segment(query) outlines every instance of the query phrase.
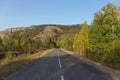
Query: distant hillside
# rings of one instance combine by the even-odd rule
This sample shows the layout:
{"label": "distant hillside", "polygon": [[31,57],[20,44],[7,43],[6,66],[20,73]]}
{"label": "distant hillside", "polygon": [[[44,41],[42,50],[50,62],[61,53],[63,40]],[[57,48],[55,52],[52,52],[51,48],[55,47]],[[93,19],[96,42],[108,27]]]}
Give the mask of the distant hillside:
{"label": "distant hillside", "polygon": [[63,30],[58,27],[52,26],[47,26],[42,30],[44,31],[40,31],[34,38],[39,38],[52,37],[57,35],[63,32]]}
{"label": "distant hillside", "polygon": [[6,32],[4,31],[0,31],[0,36],[2,39],[5,35],[6,37]]}
{"label": "distant hillside", "polygon": [[81,28],[81,25],[61,25],[50,24],[46,25],[34,25],[26,28],[22,27],[14,28],[7,29],[3,31],[0,31],[0,37],[2,38],[12,33],[15,34],[13,33],[17,33],[17,34],[21,32],[24,32],[28,34],[29,36],[29,37],[33,38],[33,39],[42,37],[42,38],[47,36],[50,37],[57,35],[59,35],[69,33],[74,34],[79,32]]}
{"label": "distant hillside", "polygon": [[20,27],[16,28],[10,28],[3,31],[0,31],[0,37],[3,38],[8,35],[12,33],[18,32],[25,31],[25,28],[21,28]]}
{"label": "distant hillside", "polygon": [[[30,34],[32,35],[30,36],[33,36],[34,37],[39,35],[42,34],[51,36],[56,34],[59,35],[69,33],[74,34],[79,32],[81,28],[81,27],[80,23],[79,25],[60,25],[51,24],[47,25],[35,25],[30,27],[34,28],[34,30],[30,30],[26,31]],[[32,33],[33,33],[34,34],[32,34]]]}

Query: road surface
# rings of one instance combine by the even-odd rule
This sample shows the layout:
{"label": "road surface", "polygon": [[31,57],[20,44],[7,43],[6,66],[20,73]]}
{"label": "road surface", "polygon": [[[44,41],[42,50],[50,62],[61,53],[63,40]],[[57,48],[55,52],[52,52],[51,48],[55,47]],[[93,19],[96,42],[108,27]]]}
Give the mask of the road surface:
{"label": "road surface", "polygon": [[84,62],[79,59],[78,59],[75,57],[68,54],[67,54],[61,50],[59,49],[54,49],[54,50],[50,52],[44,56],[38,59],[32,63],[28,65],[23,69],[14,74],[11,75],[4,80],[112,80],[112,79],[109,74],[102,71]]}

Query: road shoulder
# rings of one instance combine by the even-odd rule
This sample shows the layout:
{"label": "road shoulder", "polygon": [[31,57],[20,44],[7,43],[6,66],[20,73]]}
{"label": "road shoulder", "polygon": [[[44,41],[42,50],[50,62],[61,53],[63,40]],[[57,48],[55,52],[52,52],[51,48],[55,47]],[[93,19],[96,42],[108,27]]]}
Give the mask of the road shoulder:
{"label": "road shoulder", "polygon": [[95,67],[104,72],[110,74],[110,75],[113,79],[114,80],[120,80],[120,71],[115,70],[101,64],[94,61],[88,59],[84,57],[82,57],[78,54],[75,54],[74,52],[63,49],[60,49],[63,51],[68,54],[73,56],[79,59],[83,62],[90,65]]}

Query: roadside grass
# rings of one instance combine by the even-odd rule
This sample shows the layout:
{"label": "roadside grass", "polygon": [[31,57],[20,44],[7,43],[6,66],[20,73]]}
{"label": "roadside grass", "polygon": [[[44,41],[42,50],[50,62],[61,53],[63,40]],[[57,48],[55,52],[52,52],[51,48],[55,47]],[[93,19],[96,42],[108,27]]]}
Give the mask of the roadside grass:
{"label": "roadside grass", "polygon": [[103,65],[105,65],[117,70],[120,70],[120,57],[119,59],[120,56],[114,56],[114,57],[107,59],[106,62],[103,63]]}
{"label": "roadside grass", "polygon": [[0,80],[4,80],[4,78],[17,71],[21,69],[26,65],[30,63],[34,60],[40,57],[41,56],[43,51],[33,54],[29,54],[25,55],[25,54],[17,56],[18,57],[12,57],[8,54],[9,57],[4,58],[6,59],[0,60]]}

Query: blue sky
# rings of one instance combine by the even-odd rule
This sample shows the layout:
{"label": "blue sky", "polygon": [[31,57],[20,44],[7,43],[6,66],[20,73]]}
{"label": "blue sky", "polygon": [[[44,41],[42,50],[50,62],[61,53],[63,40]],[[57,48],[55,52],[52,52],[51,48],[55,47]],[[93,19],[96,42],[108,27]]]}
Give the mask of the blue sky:
{"label": "blue sky", "polygon": [[118,0],[0,0],[0,30],[2,30],[13,27],[27,27],[31,25],[48,24],[80,24],[87,20],[88,24],[92,24],[91,23],[94,17],[94,13],[99,10],[105,5],[109,2],[111,2],[116,5],[120,5],[120,1]]}

